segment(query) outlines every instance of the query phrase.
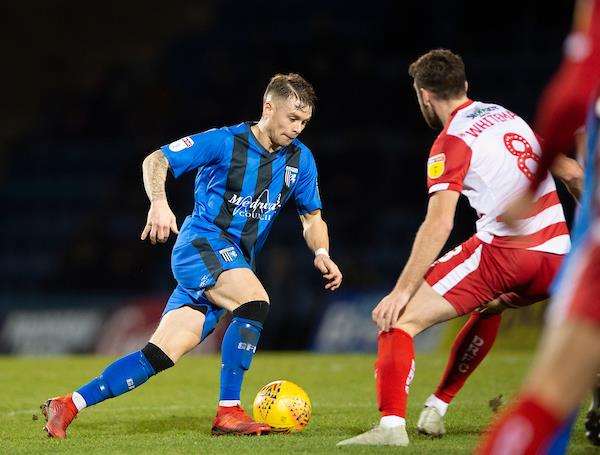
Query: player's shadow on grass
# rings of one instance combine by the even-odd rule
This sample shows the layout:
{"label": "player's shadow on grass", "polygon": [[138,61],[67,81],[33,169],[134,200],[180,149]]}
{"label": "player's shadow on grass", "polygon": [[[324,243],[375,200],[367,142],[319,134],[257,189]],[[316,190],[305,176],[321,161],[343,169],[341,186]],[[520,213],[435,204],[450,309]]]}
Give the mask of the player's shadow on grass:
{"label": "player's shadow on grass", "polygon": [[[364,432],[374,427],[376,424],[371,425],[369,426],[349,425],[346,426],[333,423],[329,424],[324,422],[320,422],[317,431],[325,435],[351,435],[349,437],[355,436]],[[311,429],[311,426],[309,425],[308,429]]]}
{"label": "player's shadow on grass", "polygon": [[482,435],[482,429],[473,427],[474,428],[463,428],[455,430],[452,430],[452,433],[448,432],[449,435],[472,436],[478,436]]}
{"label": "player's shadow on grass", "polygon": [[81,422],[79,426],[82,428],[88,427],[97,431],[100,428],[109,428],[112,435],[119,431],[125,434],[139,434],[148,433],[157,434],[171,432],[182,432],[191,431],[209,435],[212,424],[213,416],[167,415],[155,418],[141,418],[121,421],[116,429],[114,421],[98,421],[86,423]]}
{"label": "player's shadow on grass", "polygon": [[[480,436],[483,430],[482,428],[474,425],[462,425],[459,427],[451,427],[447,428],[447,435],[443,437],[451,436]],[[418,432],[416,428],[408,428],[409,436],[416,437],[423,439],[432,439],[434,440],[438,438],[422,434]]]}

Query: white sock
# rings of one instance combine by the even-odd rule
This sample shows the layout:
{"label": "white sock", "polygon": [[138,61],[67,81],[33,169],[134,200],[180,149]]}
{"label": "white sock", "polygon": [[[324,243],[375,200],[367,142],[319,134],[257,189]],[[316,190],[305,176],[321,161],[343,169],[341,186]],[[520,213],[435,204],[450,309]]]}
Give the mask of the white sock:
{"label": "white sock", "polygon": [[405,419],[401,417],[393,415],[388,415],[390,416],[385,416],[381,417],[380,422],[380,426],[384,427],[385,428],[391,428],[399,426],[405,426]]}
{"label": "white sock", "polygon": [[425,403],[425,406],[430,407],[432,407],[438,410],[438,411],[442,417],[446,414],[449,404],[440,399],[432,393],[427,399]]}
{"label": "white sock", "polygon": [[219,402],[219,406],[228,407],[232,407],[236,406],[241,405],[241,401],[239,400],[220,400]]}
{"label": "white sock", "polygon": [[87,406],[87,404],[85,400],[82,396],[82,395],[77,392],[73,392],[72,395],[72,400],[76,407],[78,411],[80,411]]}

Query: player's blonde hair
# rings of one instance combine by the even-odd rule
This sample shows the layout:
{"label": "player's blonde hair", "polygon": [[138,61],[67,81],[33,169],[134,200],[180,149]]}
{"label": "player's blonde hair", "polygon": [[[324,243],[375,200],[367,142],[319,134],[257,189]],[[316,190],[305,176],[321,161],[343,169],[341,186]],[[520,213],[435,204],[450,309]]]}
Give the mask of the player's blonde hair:
{"label": "player's blonde hair", "polygon": [[314,112],[317,97],[313,86],[300,75],[295,73],[282,74],[278,73],[271,78],[264,93],[263,102],[267,99],[268,95],[272,95],[286,100],[291,97],[295,98],[303,105],[310,106]]}

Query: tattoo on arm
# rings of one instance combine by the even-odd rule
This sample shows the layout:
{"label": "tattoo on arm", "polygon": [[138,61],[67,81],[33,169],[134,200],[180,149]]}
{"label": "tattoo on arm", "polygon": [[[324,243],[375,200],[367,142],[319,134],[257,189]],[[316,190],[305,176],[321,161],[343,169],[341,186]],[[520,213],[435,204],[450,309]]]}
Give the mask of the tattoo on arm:
{"label": "tattoo on arm", "polygon": [[143,163],[143,179],[146,192],[150,201],[166,199],[165,182],[169,165],[167,160],[162,151],[158,150],[148,156]]}

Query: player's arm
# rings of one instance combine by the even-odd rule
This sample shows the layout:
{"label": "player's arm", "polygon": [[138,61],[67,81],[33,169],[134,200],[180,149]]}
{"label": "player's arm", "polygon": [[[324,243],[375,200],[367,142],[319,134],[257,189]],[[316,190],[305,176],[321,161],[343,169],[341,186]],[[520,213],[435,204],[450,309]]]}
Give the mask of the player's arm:
{"label": "player's arm", "polygon": [[147,222],[141,236],[142,241],[149,235],[151,243],[155,244],[157,240],[163,243],[167,241],[171,231],[178,234],[176,219],[167,202],[165,183],[168,169],[176,179],[181,175],[207,165],[216,164],[223,156],[222,149],[229,136],[224,130],[214,129],[185,137],[165,145],[148,156],[143,163],[143,176],[144,184],[151,206],[148,213]]}
{"label": "player's arm", "polygon": [[[584,170],[576,160],[569,158],[563,154],[558,154],[553,163],[551,169],[552,174],[563,182],[573,197],[579,202],[583,189]],[[515,198],[506,208],[502,216],[503,221],[513,228],[517,226],[517,220],[525,218],[531,207],[535,198],[535,194],[531,186],[527,191]]]}
{"label": "player's arm", "polygon": [[561,180],[574,198],[579,202],[583,187],[583,176],[584,174],[583,169],[577,161],[562,154],[560,154],[556,159],[551,169],[552,174]]}
{"label": "player's arm", "polygon": [[320,209],[311,212],[299,215],[303,228],[303,236],[308,246],[315,255],[314,265],[322,274],[324,279],[326,280],[325,289],[336,290],[340,285],[342,281],[342,275],[337,265],[333,262],[329,256],[329,238],[327,224],[322,218]]}
{"label": "player's arm", "polygon": [[450,190],[435,192],[430,198],[426,216],[424,221],[417,232],[409,258],[394,288],[375,308],[372,313],[372,318],[380,330],[387,331],[398,318],[402,310],[416,292],[422,283],[426,272],[429,267],[439,255],[452,230],[457,203],[460,193]]}
{"label": "player's arm", "polygon": [[315,254],[314,264],[326,280],[325,289],[335,290],[341,285],[342,275],[338,267],[329,257],[329,238],[327,225],[321,215],[321,200],[318,187],[318,175],[315,160],[310,151],[306,150],[301,154],[300,163],[301,170],[294,191],[294,198],[303,227],[303,235],[308,246]]}
{"label": "player's arm", "polygon": [[560,153],[568,153],[573,147],[573,140],[576,130],[584,123],[586,114],[593,92],[598,89],[600,81],[600,1],[577,0],[572,31],[565,43],[565,53],[561,66],[545,89],[538,106],[536,118],[536,131],[546,140],[534,178],[528,191],[517,198],[508,206],[503,216],[508,225],[512,225],[528,211],[534,199],[535,192]]}
{"label": "player's arm", "polygon": [[151,204],[148,214],[146,224],[141,235],[141,240],[145,240],[149,236],[151,243],[155,245],[157,241],[162,243],[166,242],[171,232],[178,234],[178,230],[175,216],[169,206],[167,199],[165,185],[169,164],[164,154],[161,150],[156,150],[145,158],[142,165],[144,187]]}
{"label": "player's arm", "polygon": [[572,31],[564,44],[565,53],[561,66],[546,88],[541,98],[536,115],[536,130],[546,141],[531,189],[533,193],[545,177],[547,171],[552,165],[559,153],[568,153],[573,146],[575,132],[584,122],[593,92],[598,89],[600,82],[600,1],[579,0],[576,4]]}

